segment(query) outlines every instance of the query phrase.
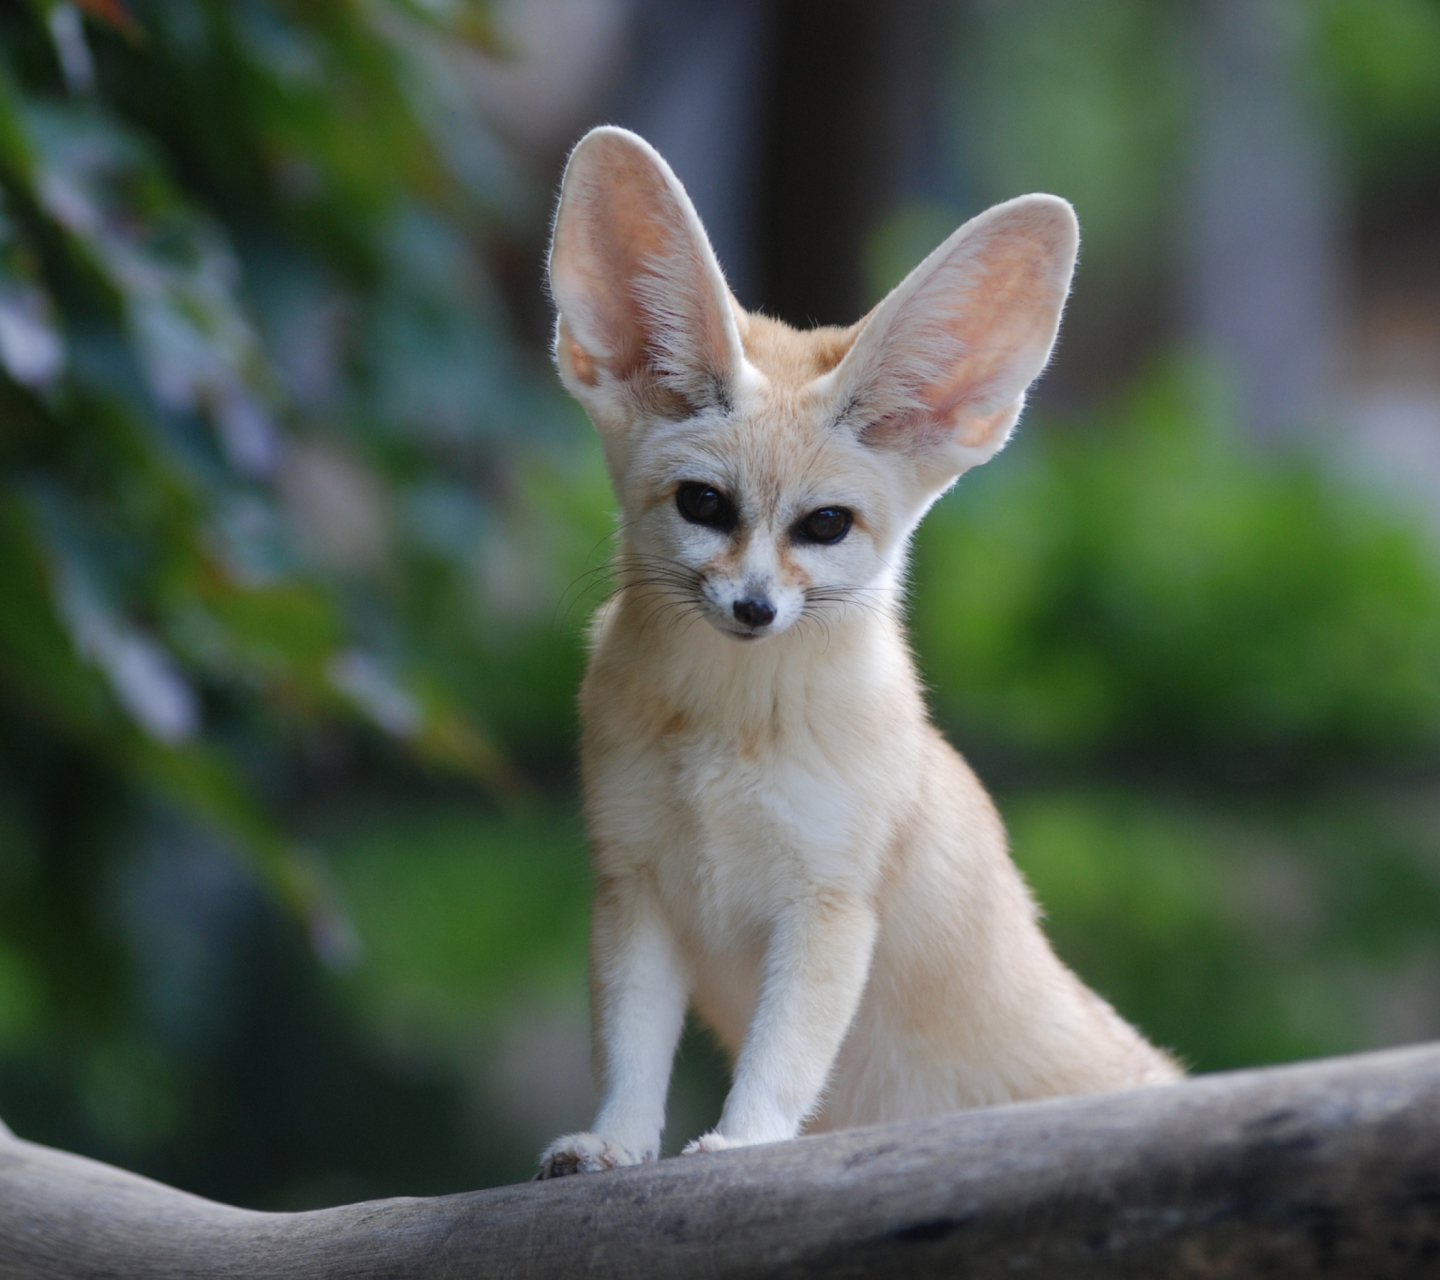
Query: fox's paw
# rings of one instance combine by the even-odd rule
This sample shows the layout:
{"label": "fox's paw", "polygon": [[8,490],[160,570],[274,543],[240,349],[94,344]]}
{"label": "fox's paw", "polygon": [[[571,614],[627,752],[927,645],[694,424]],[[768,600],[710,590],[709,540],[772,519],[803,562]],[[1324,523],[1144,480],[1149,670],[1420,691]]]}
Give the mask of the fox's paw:
{"label": "fox's paw", "polygon": [[653,1152],[637,1151],[593,1133],[578,1133],[557,1138],[541,1155],[535,1180],[543,1180],[580,1173],[589,1173],[653,1161],[655,1157]]}
{"label": "fox's paw", "polygon": [[737,1145],[726,1138],[716,1131],[711,1131],[689,1142],[683,1149],[681,1154],[686,1155],[727,1150]]}

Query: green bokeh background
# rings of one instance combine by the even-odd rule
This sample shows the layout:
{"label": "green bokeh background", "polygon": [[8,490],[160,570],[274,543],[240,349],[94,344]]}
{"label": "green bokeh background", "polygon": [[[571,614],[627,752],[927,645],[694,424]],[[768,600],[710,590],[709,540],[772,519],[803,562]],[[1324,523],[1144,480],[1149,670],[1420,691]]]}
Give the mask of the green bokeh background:
{"label": "green bokeh background", "polygon": [[[86,1152],[235,1203],[278,1208],[463,1189],[527,1176],[540,1142],[586,1120],[584,944],[589,887],[574,775],[574,693],[614,523],[597,447],[501,284],[507,246],[541,241],[550,194],[487,129],[463,91],[465,57],[507,55],[482,4],[35,0],[0,9],[0,1114],[20,1135]],[[1265,450],[1239,430],[1226,373],[1166,339],[1086,398],[1036,405],[1011,449],[942,499],[914,550],[912,628],[937,719],[996,792],[1060,953],[1124,1012],[1199,1071],[1336,1053],[1440,1034],[1440,553],[1423,513],[1382,497],[1335,466],[1320,422],[1312,440]],[[953,57],[972,202],[898,204],[873,228],[866,261],[876,296],[969,211],[1022,189],[1057,189],[1075,200],[1088,233],[1075,321],[1162,270],[1192,110],[1180,4],[1075,0],[979,7]],[[1314,74],[1356,209],[1440,199],[1440,9],[1426,0],[1315,0]],[[723,1096],[726,1063],[697,1028],[681,1048],[667,1149],[706,1126]],[[77,23],[91,65],[64,68]]]}

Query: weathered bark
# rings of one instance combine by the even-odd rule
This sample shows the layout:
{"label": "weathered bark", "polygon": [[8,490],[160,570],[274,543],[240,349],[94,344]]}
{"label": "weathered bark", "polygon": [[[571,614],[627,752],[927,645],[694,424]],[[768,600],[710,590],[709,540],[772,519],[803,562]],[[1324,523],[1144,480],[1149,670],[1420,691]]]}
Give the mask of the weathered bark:
{"label": "weathered bark", "polygon": [[660,1165],[433,1199],[399,1199],[300,1214],[264,1214],[220,1206],[87,1160],[0,1135],[0,1277],[168,1277],[740,1276],[1073,1277],[1397,1277],[1435,1274],[1440,1265],[1440,1046],[1425,1046],[1304,1065],[1207,1077],[1160,1089],[994,1109],[667,1162]]}

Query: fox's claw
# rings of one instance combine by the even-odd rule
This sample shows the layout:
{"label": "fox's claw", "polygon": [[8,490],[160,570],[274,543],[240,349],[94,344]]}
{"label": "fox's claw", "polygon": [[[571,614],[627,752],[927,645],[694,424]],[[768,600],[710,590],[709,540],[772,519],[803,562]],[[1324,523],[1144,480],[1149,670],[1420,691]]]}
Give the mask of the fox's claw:
{"label": "fox's claw", "polygon": [[651,1152],[637,1152],[595,1133],[577,1133],[558,1138],[542,1153],[534,1180],[543,1180],[580,1173],[589,1173],[652,1161],[655,1157]]}
{"label": "fox's claw", "polygon": [[712,1131],[693,1140],[684,1147],[681,1154],[688,1155],[726,1150],[731,1148],[735,1145],[716,1131]]}

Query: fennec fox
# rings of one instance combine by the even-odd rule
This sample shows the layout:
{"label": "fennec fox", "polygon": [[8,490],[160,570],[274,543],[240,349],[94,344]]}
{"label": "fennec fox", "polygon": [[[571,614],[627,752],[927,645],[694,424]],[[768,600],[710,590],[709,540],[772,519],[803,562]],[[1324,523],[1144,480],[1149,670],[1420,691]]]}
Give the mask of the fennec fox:
{"label": "fennec fox", "polygon": [[558,1138],[541,1156],[541,1178],[655,1160],[674,1051],[690,1003],[734,1056],[734,1081],[716,1129],[690,1143],[687,1153],[788,1139],[807,1131],[924,1116],[977,1105],[1162,1083],[1180,1071],[1066,968],[1050,950],[990,799],[968,767],[930,723],[901,620],[907,542],[926,509],[962,474],[1002,448],[1053,345],[1077,250],[1077,220],[1063,199],[1030,194],[997,206],[961,227],[855,326],[798,331],[737,305],[688,196],[665,161],[637,135],[607,126],[578,144],[565,173],[549,262],[560,376],[596,425],[622,513],[615,594],[599,616],[582,696],[584,784],[595,859],[590,981],[600,1104],[593,1131]]}

